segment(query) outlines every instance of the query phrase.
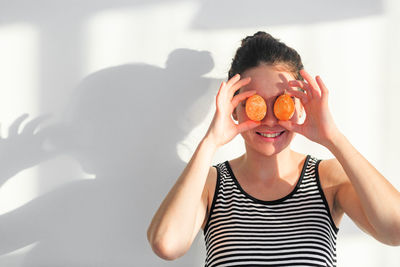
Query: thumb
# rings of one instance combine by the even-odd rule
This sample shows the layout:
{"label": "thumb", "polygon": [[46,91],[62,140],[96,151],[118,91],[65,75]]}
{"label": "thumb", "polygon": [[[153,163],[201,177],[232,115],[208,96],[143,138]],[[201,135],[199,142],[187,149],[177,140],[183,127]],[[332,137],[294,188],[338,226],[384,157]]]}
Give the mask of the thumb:
{"label": "thumb", "polygon": [[278,124],[282,126],[286,129],[290,131],[296,132],[299,133],[301,132],[301,125],[294,123],[291,121],[278,121]]}
{"label": "thumb", "polygon": [[238,132],[241,133],[247,131],[256,127],[260,125],[262,123],[259,121],[255,121],[249,120],[244,122],[243,122],[237,125]]}

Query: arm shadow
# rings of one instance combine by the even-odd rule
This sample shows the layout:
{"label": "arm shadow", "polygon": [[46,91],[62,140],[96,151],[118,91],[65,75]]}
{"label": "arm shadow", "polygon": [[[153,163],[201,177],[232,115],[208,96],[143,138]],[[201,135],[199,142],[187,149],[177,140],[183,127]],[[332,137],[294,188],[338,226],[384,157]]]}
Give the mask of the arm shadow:
{"label": "arm shadow", "polygon": [[84,172],[92,174],[95,178],[86,180],[73,179],[68,183],[35,199],[23,206],[0,216],[0,224],[5,242],[0,245],[0,253],[3,255],[33,243],[34,247],[25,256],[23,266],[195,266],[204,264],[204,246],[198,237],[188,254],[173,262],[162,261],[152,252],[146,238],[146,231],[152,216],[186,164],[177,155],[176,146],[197,125],[206,117],[213,102],[217,80],[203,76],[215,66],[209,52],[184,49],[176,49],[170,53],[165,68],[142,64],[129,64],[101,70],[90,75],[81,82],[73,93],[60,119],[50,127],[55,131],[47,131],[47,140],[57,150],[77,160]]}

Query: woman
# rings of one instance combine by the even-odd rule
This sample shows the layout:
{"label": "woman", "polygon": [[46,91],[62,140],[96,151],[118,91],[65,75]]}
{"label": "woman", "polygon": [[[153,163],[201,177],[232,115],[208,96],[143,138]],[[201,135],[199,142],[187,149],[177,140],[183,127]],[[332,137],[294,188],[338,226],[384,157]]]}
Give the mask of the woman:
{"label": "woman", "polygon": [[[336,126],[328,109],[328,90],[318,75],[315,80],[304,70],[300,57],[296,51],[265,32],[259,32],[244,39],[233,60],[228,81],[222,83],[216,98],[216,111],[212,122],[205,136],[200,143],[187,166],[157,211],[148,230],[148,239],[155,253],[165,259],[171,260],[182,256],[189,248],[200,228],[204,230],[207,253],[206,266],[263,266],[267,265],[286,266],[336,266],[336,235],[344,212],[363,230],[381,242],[390,245],[400,245],[400,194],[349,142]],[[290,149],[290,144],[296,132],[326,147],[336,158],[321,161],[311,156],[298,153]],[[210,167],[214,153],[217,149],[230,141],[240,133],[245,141],[246,153],[238,158]],[[274,101],[284,93],[290,94],[295,102],[295,115],[288,121],[278,121],[273,112]],[[245,112],[245,100],[255,94],[262,96],[267,104],[267,115],[259,122],[250,121]]]}

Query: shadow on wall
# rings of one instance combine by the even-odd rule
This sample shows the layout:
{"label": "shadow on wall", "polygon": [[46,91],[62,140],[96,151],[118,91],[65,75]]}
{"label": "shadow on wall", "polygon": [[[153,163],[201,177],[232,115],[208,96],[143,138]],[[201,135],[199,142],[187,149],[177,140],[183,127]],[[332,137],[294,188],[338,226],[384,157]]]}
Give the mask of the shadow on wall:
{"label": "shadow on wall", "polygon": [[[61,154],[69,155],[78,161],[86,172],[96,175],[95,180],[81,180],[71,176],[71,182],[11,212],[0,216],[0,256],[32,244],[36,245],[26,256],[23,267],[40,266],[195,266],[194,262],[203,262],[195,251],[201,248],[195,246],[186,256],[176,262],[165,262],[157,259],[148,246],[145,234],[150,219],[163,198],[185,165],[177,156],[176,144],[183,139],[193,127],[203,119],[216,91],[218,83],[202,76],[213,68],[213,63],[210,54],[185,50],[177,50],[172,53],[165,69],[143,64],[121,66],[100,71],[89,76],[80,84],[65,111],[65,119],[34,134],[35,130],[43,121],[43,117],[32,120],[18,135],[18,128],[26,116],[22,116],[11,126],[9,139],[0,139],[0,158],[2,165],[0,176],[0,185],[20,171]],[[42,110],[53,110],[53,101],[67,94],[70,84],[78,79],[82,63],[79,59],[82,54],[82,24],[91,16],[101,11],[116,8],[135,8],[142,5],[154,5],[162,1],[156,0],[121,0],[55,1],[44,0],[38,1],[17,0],[13,1],[0,1],[0,26],[24,21],[40,28],[39,66]],[[193,19],[192,28],[228,29],[261,25],[300,24],[347,19],[383,13],[382,0],[346,0],[333,1],[305,0],[268,1],[254,0],[249,2],[220,0],[191,0],[199,5],[199,12]],[[48,152],[42,150],[43,139],[52,144],[54,149]],[[193,104],[205,108],[197,113],[189,113]],[[150,110],[148,103],[155,103]],[[201,241],[196,246],[203,246]]]}
{"label": "shadow on wall", "polygon": [[[309,0],[298,1],[298,0],[269,1],[263,0],[253,0],[245,2],[238,0],[192,0],[189,2],[195,2],[199,3],[199,11],[193,21],[192,27],[197,28],[226,28],[253,27],[259,25],[269,25],[304,24],[328,21],[333,21],[379,14],[384,12],[383,0],[343,0],[331,1]],[[78,20],[100,11],[115,8],[128,8],[140,6],[152,5],[167,1],[153,0],[116,0],[112,1],[106,0],[68,1],[59,1],[55,6],[53,1],[45,0],[41,0],[40,3],[27,0],[16,0],[11,2],[7,1],[0,2],[0,8],[3,12],[1,20],[6,22],[18,20],[33,22],[45,25],[49,23],[49,19],[63,20],[70,21],[71,16]],[[229,15],[224,15],[224,13],[229,13]],[[42,6],[46,6],[45,10]],[[221,20],[221,13],[223,17]]]}
{"label": "shadow on wall", "polygon": [[[25,257],[23,266],[63,266],[67,267],[82,266],[202,266],[205,257],[198,252],[204,250],[200,235],[187,255],[173,262],[163,261],[153,254],[146,238],[146,231],[152,216],[186,164],[177,156],[176,144],[184,139],[190,130],[205,118],[214,99],[217,81],[203,76],[213,68],[214,64],[209,52],[178,49],[169,54],[166,69],[144,64],[123,65],[102,70],[89,76],[82,81],[73,95],[62,119],[34,135],[33,132],[43,118],[32,121],[24,129],[20,136],[16,134],[13,139],[2,140],[3,155],[12,154],[16,155],[15,151],[23,151],[28,142],[36,144],[20,163],[15,156],[12,160],[15,164],[7,169],[1,178],[3,182],[19,171],[55,155],[65,154],[77,159],[84,171],[95,175],[96,179],[80,180],[72,178],[70,182],[0,217],[0,227],[1,231],[0,254],[5,254],[37,242],[33,249]],[[43,139],[53,147],[49,155],[43,152],[40,144]],[[25,117],[21,116],[13,126],[15,130]],[[193,113],[192,104],[202,108]],[[210,99],[201,103],[202,99]],[[18,144],[18,140],[25,141]]]}
{"label": "shadow on wall", "polygon": [[[298,1],[298,0],[271,1],[261,0],[252,0],[245,3],[240,0],[203,0],[199,10],[192,22],[192,28],[206,29],[210,28],[217,29],[224,29],[246,27],[253,27],[259,25],[265,25],[269,26],[295,24],[293,25],[306,24],[312,24],[320,22],[328,22],[381,14],[384,12],[383,0],[343,0],[331,1],[309,0]],[[226,15],[221,20],[221,14],[230,13]]]}

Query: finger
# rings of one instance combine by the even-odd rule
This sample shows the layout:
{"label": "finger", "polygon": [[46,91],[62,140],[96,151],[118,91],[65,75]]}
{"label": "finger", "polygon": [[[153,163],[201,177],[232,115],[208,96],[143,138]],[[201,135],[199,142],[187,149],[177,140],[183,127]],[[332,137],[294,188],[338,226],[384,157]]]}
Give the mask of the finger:
{"label": "finger", "polygon": [[312,93],[311,86],[306,83],[306,82],[298,80],[291,80],[293,81],[289,81],[288,84],[291,87],[289,88],[296,87],[297,87],[301,89],[306,92],[308,98],[311,99],[312,99]]}
{"label": "finger", "polygon": [[286,129],[290,131],[297,132],[297,133],[301,133],[302,126],[298,124],[291,121],[278,121],[278,124],[285,128]]}
{"label": "finger", "polygon": [[226,82],[224,81],[222,82],[221,83],[219,89],[217,93],[217,97],[218,97],[223,89],[226,85]]}
{"label": "finger", "polygon": [[313,97],[319,97],[321,96],[321,92],[318,85],[315,81],[311,76],[311,75],[307,73],[303,68],[300,72],[301,76],[305,79],[310,86],[312,93]]}
{"label": "finger", "polygon": [[307,94],[301,91],[296,90],[292,88],[291,88],[285,92],[291,96],[293,96],[300,99],[300,100],[303,105],[307,103],[308,102],[308,98]]}
{"label": "finger", "polygon": [[250,120],[243,122],[237,125],[238,133],[241,133],[252,129],[260,125],[262,123],[259,121],[255,121]]}
{"label": "finger", "polygon": [[33,135],[35,131],[39,126],[42,122],[49,118],[51,116],[48,114],[37,117],[28,123],[26,125],[23,130],[21,134],[28,135]]}
{"label": "finger", "polygon": [[221,100],[220,101],[221,97],[221,93],[223,89],[226,85],[226,84],[225,80],[224,82],[222,82],[218,91],[216,98],[216,106],[219,107],[219,104]]}
{"label": "finger", "polygon": [[246,77],[246,78],[240,80],[233,85],[229,88],[229,95],[232,96],[233,96],[236,91],[243,87],[251,82],[251,78],[250,77]]}
{"label": "finger", "polygon": [[226,84],[229,88],[230,87],[238,81],[240,80],[240,76],[241,75],[237,74],[235,75],[230,79],[229,79]]}
{"label": "finger", "polygon": [[232,102],[233,107],[236,108],[239,103],[249,97],[255,94],[256,94],[256,90],[249,90],[251,91],[246,91],[237,95],[233,97]]}
{"label": "finger", "polygon": [[9,137],[18,135],[18,133],[20,126],[25,119],[30,115],[26,114],[23,114],[14,121],[11,125],[9,129],[8,136]]}
{"label": "finger", "polygon": [[316,80],[321,90],[321,95],[323,99],[326,99],[328,97],[329,93],[328,89],[327,88],[322,80],[320,76],[316,76]]}

